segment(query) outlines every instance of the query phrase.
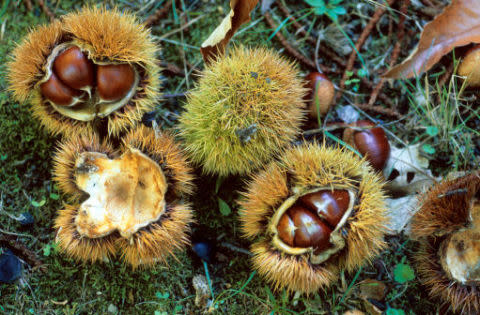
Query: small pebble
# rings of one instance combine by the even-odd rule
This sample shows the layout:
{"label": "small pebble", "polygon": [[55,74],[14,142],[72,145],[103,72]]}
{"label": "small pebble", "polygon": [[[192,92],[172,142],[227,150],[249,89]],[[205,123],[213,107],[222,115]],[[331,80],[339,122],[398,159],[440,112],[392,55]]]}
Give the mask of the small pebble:
{"label": "small pebble", "polygon": [[26,212],[24,213],[22,213],[19,217],[19,223],[23,226],[29,226],[34,224],[34,218],[30,213]]}
{"label": "small pebble", "polygon": [[5,251],[0,256],[0,282],[9,283],[13,282],[20,277],[22,268],[21,262],[17,256],[15,256],[9,249]]}

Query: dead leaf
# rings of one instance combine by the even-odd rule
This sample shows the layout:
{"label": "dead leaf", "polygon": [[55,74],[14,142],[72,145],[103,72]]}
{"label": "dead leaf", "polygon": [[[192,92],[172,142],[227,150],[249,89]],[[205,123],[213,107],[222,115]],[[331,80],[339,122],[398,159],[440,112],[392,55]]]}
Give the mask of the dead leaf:
{"label": "dead leaf", "polygon": [[387,180],[386,188],[390,195],[395,197],[413,194],[420,192],[434,183],[436,179],[428,168],[429,164],[428,160],[420,154],[420,144],[415,145],[411,145],[404,148],[396,148],[395,146],[391,146],[391,153],[386,166],[383,171],[383,175]]}
{"label": "dead leaf", "polygon": [[440,60],[442,56],[448,53],[455,47],[463,46],[472,43],[480,43],[480,5],[478,0],[452,0],[452,3],[432,21],[425,26],[420,38],[419,44],[412,54],[403,62],[389,70],[384,76],[388,78],[410,78],[428,70]]}
{"label": "dead leaf", "polygon": [[374,299],[378,301],[382,301],[385,297],[387,291],[387,287],[386,286],[383,282],[373,279],[366,279],[357,284],[360,291],[360,296],[365,299]]}
{"label": "dead leaf", "polygon": [[[388,224],[387,226],[388,230],[387,234],[394,235],[400,234],[403,230],[408,230],[407,225],[411,220],[413,216],[418,210],[418,199],[416,195],[408,195],[403,197],[397,198],[386,198],[386,216],[388,219]],[[408,231],[406,231],[408,235]]]}
{"label": "dead leaf", "polygon": [[250,13],[259,1],[257,0],[231,0],[230,5],[231,9],[229,14],[225,17],[221,23],[207,39],[202,43],[201,52],[204,60],[207,64],[211,60],[216,58],[219,54],[223,54],[228,43],[240,26],[246,22],[250,21]]}
{"label": "dead leaf", "polygon": [[210,296],[210,293],[207,280],[205,276],[204,276],[200,274],[195,276],[194,276],[192,280],[193,286],[195,290],[196,295],[195,300],[195,305],[198,307],[202,308],[206,308],[208,303],[208,300]]}

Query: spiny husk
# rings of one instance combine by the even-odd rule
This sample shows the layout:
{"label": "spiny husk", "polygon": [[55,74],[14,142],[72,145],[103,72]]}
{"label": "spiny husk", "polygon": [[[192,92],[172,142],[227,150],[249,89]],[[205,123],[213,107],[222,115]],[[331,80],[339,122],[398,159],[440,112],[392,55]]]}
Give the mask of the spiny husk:
{"label": "spiny husk", "polygon": [[[255,268],[279,289],[296,290],[309,293],[329,284],[338,276],[339,270],[344,269],[351,271],[370,260],[386,246],[383,237],[387,229],[386,224],[383,184],[380,178],[367,163],[350,152],[336,148],[328,148],[324,145],[312,144],[305,144],[287,150],[278,162],[271,162],[265,169],[254,176],[240,202],[241,209],[240,216],[244,236],[255,241],[252,250],[256,253],[253,259]],[[322,265],[311,265],[306,257],[300,256],[292,257],[275,249],[271,246],[269,237],[266,233],[269,220],[281,204],[288,198],[294,194],[293,190],[320,187],[340,187],[348,189],[358,190],[358,199],[353,212],[346,222],[346,247]],[[272,263],[281,261],[281,268]]]}
{"label": "spiny husk", "polygon": [[135,148],[143,152],[153,160],[159,164],[168,180],[170,190],[176,193],[177,198],[192,194],[193,190],[193,180],[192,169],[188,164],[183,152],[175,142],[173,136],[167,133],[162,133],[156,134],[151,129],[144,126],[140,126],[126,135],[123,140],[124,146]]}
{"label": "spiny husk", "polygon": [[78,201],[85,193],[78,188],[75,181],[75,164],[78,157],[84,152],[97,152],[106,154],[110,158],[115,158],[118,154],[108,142],[100,142],[99,137],[93,134],[89,136],[83,136],[71,138],[59,143],[53,158],[53,179],[56,183],[61,191],[69,196],[71,200]]}
{"label": "spiny husk", "polygon": [[442,182],[434,186],[427,192],[419,197],[420,210],[413,216],[411,224],[412,228],[412,237],[417,238],[448,235],[465,226],[469,223],[469,219],[472,199],[480,188],[480,177],[479,173],[474,173],[467,176]]}
{"label": "spiny husk", "polygon": [[15,99],[21,102],[26,102],[31,95],[35,85],[44,75],[44,66],[47,58],[51,53],[54,47],[60,43],[64,34],[62,28],[62,24],[59,20],[55,20],[51,24],[47,25],[39,26],[28,34],[16,48],[12,52],[13,57],[7,65],[8,67],[7,77],[9,82],[9,88],[12,92]]}
{"label": "spiny husk", "polygon": [[412,219],[411,228],[412,237],[418,240],[420,244],[415,256],[416,264],[420,281],[428,288],[430,296],[439,300],[445,305],[450,306],[453,312],[472,315],[480,313],[480,291],[478,286],[463,284],[450,278],[442,266],[439,250],[444,241],[451,235],[466,228],[472,224],[471,220],[472,202],[476,200],[480,185],[480,174],[476,172],[466,176],[441,182],[419,197],[420,208]]}
{"label": "spiny husk", "polygon": [[157,63],[156,55],[158,54],[158,49],[151,37],[149,29],[137,21],[135,16],[121,13],[118,9],[107,10],[103,8],[87,7],[78,12],[66,15],[63,19],[64,31],[74,39],[74,43],[88,52],[90,58],[97,61],[125,62],[139,66],[143,69],[137,91],[133,99],[119,110],[108,116],[108,133],[115,136],[141,121],[142,114],[153,109],[160,96],[159,89],[160,82],[159,77],[160,69]]}
{"label": "spiny husk", "polygon": [[128,103],[118,110],[107,116],[108,131],[110,135],[116,136],[138,123],[144,113],[153,109],[160,96],[159,87],[159,75],[160,69],[157,65],[156,57],[158,50],[152,39],[148,30],[131,15],[120,13],[118,9],[92,8],[87,7],[77,12],[69,14],[47,26],[41,26],[30,33],[14,51],[12,60],[8,64],[8,77],[10,85],[10,89],[17,100],[23,102],[28,100],[31,104],[33,115],[40,120],[43,126],[50,132],[56,135],[60,134],[70,137],[82,134],[90,135],[95,132],[94,121],[83,122],[61,115],[44,99],[36,85],[45,75],[46,60],[52,51],[54,47],[64,42],[72,42],[88,53],[88,57],[98,62],[127,62],[136,66],[140,73],[140,80],[136,93]]}
{"label": "spiny husk", "polygon": [[224,176],[232,174],[246,174],[259,167],[278,153],[296,137],[304,112],[303,97],[306,91],[293,64],[281,57],[278,53],[262,48],[254,48],[236,47],[228,54],[209,65],[203,72],[196,88],[187,96],[188,100],[180,120],[179,129],[187,150],[194,162],[200,164],[206,173],[214,173]]}
{"label": "spiny husk", "polygon": [[112,234],[101,238],[92,239],[83,237],[77,232],[75,224],[75,218],[78,212],[79,205],[77,204],[72,205],[64,204],[64,209],[58,211],[58,215],[55,221],[54,228],[57,229],[56,241],[60,249],[64,250],[69,256],[77,260],[90,262],[103,261],[108,261],[114,256],[117,250],[115,246],[115,235]]}
{"label": "spiny husk", "polygon": [[[135,268],[141,265],[148,266],[158,262],[166,263],[169,256],[174,256],[174,252],[184,247],[189,243],[188,236],[190,230],[189,225],[193,220],[193,213],[185,198],[193,192],[193,179],[192,170],[188,165],[185,157],[171,135],[160,133],[156,134],[152,129],[141,127],[125,135],[123,149],[134,148],[141,151],[160,166],[168,182],[167,192],[165,198],[167,204],[166,211],[158,220],[139,230],[128,240],[122,237],[116,232],[104,237],[96,239],[90,239],[86,237],[80,237],[75,225],[75,218],[79,208],[79,204],[71,205],[66,205],[65,209],[59,211],[55,226],[58,230],[57,237],[60,248],[76,259],[90,261],[104,260],[115,254],[120,254],[124,260]],[[82,137],[68,140],[61,144],[54,158],[54,178],[62,191],[72,196],[76,202],[86,194],[76,186],[75,171],[75,163],[78,156],[84,151],[104,153],[111,158],[119,157],[122,150],[115,152],[108,143],[100,143],[97,137]]]}
{"label": "spiny husk", "polygon": [[251,251],[254,255],[252,259],[253,267],[269,282],[273,284],[274,290],[279,290],[285,288],[289,291],[300,291],[308,294],[316,291],[320,288],[329,286],[334,281],[338,278],[339,268],[335,264],[329,263],[323,265],[315,266],[310,264],[307,257],[303,256],[295,256],[286,254],[273,247],[268,241],[263,240],[255,243],[251,246]]}
{"label": "spiny husk", "polygon": [[189,224],[193,222],[192,212],[188,204],[177,204],[171,208],[168,208],[165,214],[161,217],[159,221],[151,224],[147,227],[138,231],[130,241],[124,238],[116,238],[116,245],[124,260],[135,268],[139,266],[149,266],[158,263],[167,264],[167,257],[175,257],[175,252],[184,248],[191,243],[188,236],[190,231]]}
{"label": "spiny husk", "polygon": [[432,298],[439,299],[445,305],[450,306],[453,312],[468,315],[480,314],[480,291],[478,287],[474,286],[464,285],[448,278],[440,263],[438,255],[438,249],[441,242],[433,238],[425,238],[421,239],[419,248],[415,256],[416,266],[421,283],[429,288],[429,294]]}

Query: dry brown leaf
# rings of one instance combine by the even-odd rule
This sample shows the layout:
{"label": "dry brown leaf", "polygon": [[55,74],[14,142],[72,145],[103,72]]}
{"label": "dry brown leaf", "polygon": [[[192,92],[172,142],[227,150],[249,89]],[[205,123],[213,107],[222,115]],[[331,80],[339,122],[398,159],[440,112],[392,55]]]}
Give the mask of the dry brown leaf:
{"label": "dry brown leaf", "polygon": [[480,0],[452,0],[452,3],[432,21],[425,26],[420,38],[419,44],[412,54],[403,62],[389,70],[384,76],[390,78],[409,78],[428,70],[441,59],[441,57],[449,52],[455,47],[463,46],[472,43],[480,43]]}
{"label": "dry brown leaf", "polygon": [[250,21],[250,13],[259,1],[257,0],[231,0],[230,3],[231,11],[223,20],[219,26],[214,31],[202,44],[201,51],[204,60],[207,64],[213,57],[213,59],[224,52],[226,46],[235,33],[243,23]]}

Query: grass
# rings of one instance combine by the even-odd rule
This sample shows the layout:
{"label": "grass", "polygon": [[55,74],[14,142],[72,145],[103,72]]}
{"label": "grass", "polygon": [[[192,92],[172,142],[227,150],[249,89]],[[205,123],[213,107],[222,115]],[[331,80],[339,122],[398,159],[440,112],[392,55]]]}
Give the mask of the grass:
{"label": "grass", "polygon": [[[51,180],[51,156],[59,139],[47,135],[32,117],[26,105],[15,103],[6,88],[5,63],[12,48],[33,26],[47,22],[47,18],[37,5],[28,13],[22,1],[4,1],[0,9],[0,157],[0,188],[3,210],[15,215],[29,211],[37,220],[32,228],[24,229],[14,220],[0,211],[0,230],[18,234],[20,239],[46,263],[46,272],[25,268],[21,279],[13,284],[0,284],[0,314],[196,314],[204,311],[194,306],[195,292],[192,285],[192,276],[205,273],[202,264],[191,251],[181,253],[166,266],[134,271],[117,262],[86,265],[74,261],[57,252],[54,243],[53,219],[63,200]],[[363,302],[358,296],[358,284],[362,279],[374,278],[384,282],[389,289],[384,308],[401,309],[407,314],[434,314],[437,302],[429,300],[424,289],[416,279],[403,284],[395,282],[393,268],[400,263],[411,264],[415,243],[402,235],[388,238],[389,248],[371,264],[352,274],[342,274],[339,282],[310,296],[295,297],[283,291],[275,292],[251,269],[247,255],[222,246],[224,242],[248,249],[249,243],[240,237],[236,201],[246,178],[225,178],[218,189],[216,177],[203,176],[196,182],[201,188],[194,200],[197,223],[194,227],[194,236],[202,233],[217,242],[217,260],[208,266],[215,296],[211,309],[216,314],[341,314],[348,309],[363,309]],[[402,87],[398,81],[384,89],[400,107],[408,103],[407,120],[391,123],[390,128],[402,142],[421,142],[431,145],[448,163],[436,163],[435,172],[445,174],[452,164],[454,169],[469,169],[476,165],[478,130],[475,126],[480,120],[467,92],[459,97],[460,88],[454,79],[447,87],[435,89],[435,76],[430,75],[425,83],[419,81]],[[204,66],[199,51],[201,43],[222,19],[228,8],[228,1],[217,0],[213,4],[200,1],[181,2],[188,12],[188,20],[199,19],[187,29],[179,31],[181,16],[174,16],[173,12],[151,29],[162,48],[161,58],[182,68],[188,63],[200,69]],[[313,56],[315,48],[298,36],[290,23],[285,23],[277,30],[270,29],[256,7],[251,22],[234,37],[233,44],[262,45],[284,52],[284,48],[272,36],[273,32],[282,32],[304,55]],[[388,33],[390,22],[399,18],[393,10],[380,20],[372,40],[368,41],[360,53],[369,71],[386,68],[386,56],[394,40]],[[370,1],[344,1],[343,5],[350,14],[339,18],[337,22],[354,43],[375,7]],[[163,129],[172,127],[182,109],[183,98],[171,97],[156,108],[156,119]],[[348,42],[328,17],[310,15],[301,21],[309,30],[337,36],[348,46]],[[137,14],[141,20],[163,4],[159,1],[102,1],[107,6],[114,4]],[[184,77],[165,77],[163,83],[165,94],[181,93],[192,87],[197,77],[195,71]],[[98,1],[80,1],[65,0],[46,3],[59,15]],[[338,104],[345,105],[368,97],[369,92],[352,81],[351,88]],[[219,213],[218,198],[224,200],[233,211],[227,217]],[[298,2],[289,6],[292,12],[305,12],[310,9],[304,2]],[[415,29],[416,16],[409,16],[406,28]],[[434,126],[439,130],[434,136],[427,135],[425,127]],[[284,19],[275,9],[272,15],[279,26]],[[346,47],[334,47],[332,42],[332,48],[344,58]],[[327,57],[319,56],[326,66],[336,67]],[[423,95],[425,102],[416,102],[415,95]],[[421,127],[409,129],[408,121]],[[336,118],[333,112],[325,119],[332,120]],[[341,75],[332,78],[338,82]],[[440,94],[440,104],[435,100]]]}

